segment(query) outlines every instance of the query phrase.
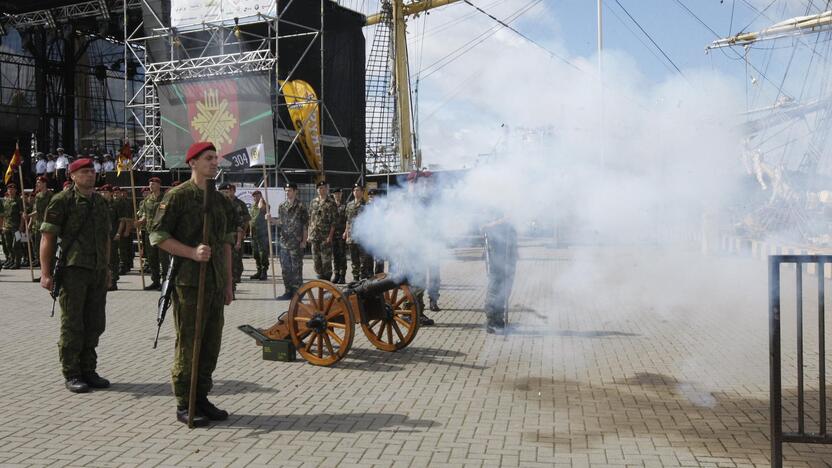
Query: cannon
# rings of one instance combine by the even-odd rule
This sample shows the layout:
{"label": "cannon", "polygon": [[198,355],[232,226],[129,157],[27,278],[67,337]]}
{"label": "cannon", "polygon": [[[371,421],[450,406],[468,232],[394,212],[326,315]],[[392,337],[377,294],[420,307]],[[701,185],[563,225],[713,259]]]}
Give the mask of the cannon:
{"label": "cannon", "polygon": [[261,344],[267,340],[290,340],[299,354],[311,364],[321,366],[332,366],[346,356],[352,344],[355,333],[355,325],[359,323],[368,340],[378,349],[389,352],[393,352],[408,346],[416,336],[419,326],[419,305],[407,282],[402,278],[381,274],[372,278],[354,282],[340,288],[329,281],[315,280],[304,283],[296,292],[290,302],[289,309],[278,317],[278,321],[270,328],[259,330],[247,325],[237,327]]}

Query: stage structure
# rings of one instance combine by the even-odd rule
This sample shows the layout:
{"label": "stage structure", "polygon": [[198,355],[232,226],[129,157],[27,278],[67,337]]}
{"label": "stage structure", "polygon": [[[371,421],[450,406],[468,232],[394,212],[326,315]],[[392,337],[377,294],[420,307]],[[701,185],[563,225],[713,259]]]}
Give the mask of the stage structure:
{"label": "stage structure", "polygon": [[[15,140],[28,142],[32,133],[36,134],[40,150],[45,152],[63,146],[71,153],[97,146],[104,151],[115,151],[126,133],[135,144],[141,140],[134,125],[124,118],[123,89],[136,89],[142,79],[143,71],[136,62],[123,57],[122,33],[125,6],[130,13],[128,23],[135,24],[135,15],[140,14],[140,0],[93,1],[41,0],[20,1],[0,0],[0,141],[0,152],[7,155]],[[26,154],[31,146],[20,144]]]}
{"label": "stage structure", "polygon": [[223,0],[209,4],[196,0],[141,0],[142,25],[128,32],[126,42],[129,53],[146,71],[143,87],[128,100],[128,108],[143,130],[146,144],[140,157],[149,165],[171,169],[184,168],[184,152],[193,141],[210,140],[217,144],[226,171],[257,173],[260,169],[246,170],[245,147],[264,142],[266,161],[277,184],[289,180],[305,184],[323,178],[345,187],[362,178],[364,167],[364,61],[363,16],[328,0]]}

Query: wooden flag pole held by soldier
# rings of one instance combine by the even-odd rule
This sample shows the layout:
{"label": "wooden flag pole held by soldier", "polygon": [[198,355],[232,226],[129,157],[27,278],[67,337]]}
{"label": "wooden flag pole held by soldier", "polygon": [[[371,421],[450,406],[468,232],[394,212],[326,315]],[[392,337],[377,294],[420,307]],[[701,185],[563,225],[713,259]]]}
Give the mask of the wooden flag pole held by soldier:
{"label": "wooden flag pole held by soldier", "polygon": [[[194,339],[191,369],[188,406],[188,424],[189,428],[194,428],[193,421],[196,409],[196,396],[198,377],[199,361],[201,349],[202,329],[205,304],[205,286],[208,262],[201,262],[200,264],[194,335]],[[202,245],[209,245],[209,218],[208,214],[209,206],[209,201],[215,190],[215,179],[207,179],[203,202],[203,210]],[[219,253],[212,252],[212,256]]]}
{"label": "wooden flag pole held by soldier", "polygon": [[[135,183],[132,160],[128,164],[131,187],[132,209],[132,218],[138,244],[139,258],[139,262],[142,288],[145,289],[144,260],[144,255],[143,242],[140,229],[137,223],[136,215],[137,211],[137,205],[135,189]],[[124,153],[124,149],[122,149],[122,156],[126,156]],[[127,145],[126,139],[123,148]]]}
{"label": "wooden flag pole held by soldier", "polygon": [[[262,166],[264,185],[264,196],[267,207],[266,218],[268,245],[269,243],[269,255],[271,270],[271,275],[273,287],[273,297],[278,298],[277,289],[275,263],[273,249],[273,244],[271,224],[271,206],[268,197],[269,189],[265,160],[264,158]],[[261,134],[260,140],[261,146],[263,143],[263,138]],[[260,157],[265,158],[264,154]]]}
{"label": "wooden flag pole held by soldier", "polygon": [[[29,228],[28,218],[24,224],[26,237],[28,259],[30,274],[32,282],[36,282],[34,275],[33,264],[32,247]],[[23,213],[27,212],[26,198],[24,195],[24,181],[21,167],[19,166],[17,170],[19,177],[21,198],[23,206]]]}

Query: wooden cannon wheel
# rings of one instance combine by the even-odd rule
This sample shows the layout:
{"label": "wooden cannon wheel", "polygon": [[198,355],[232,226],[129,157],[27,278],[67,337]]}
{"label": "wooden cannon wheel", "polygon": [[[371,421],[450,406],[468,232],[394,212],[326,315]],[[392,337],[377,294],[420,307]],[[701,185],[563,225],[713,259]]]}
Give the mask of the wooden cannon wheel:
{"label": "wooden cannon wheel", "polygon": [[403,348],[409,345],[415,337],[419,327],[419,315],[416,300],[408,285],[400,285],[398,288],[384,292],[385,308],[385,316],[380,319],[371,319],[361,323],[362,328],[369,341],[378,349],[392,352]]}
{"label": "wooden cannon wheel", "polygon": [[352,343],[354,332],[352,311],[341,291],[332,283],[320,280],[312,280],[302,285],[293,297],[289,307],[287,321],[292,342],[302,357],[312,364],[322,366],[332,366],[346,355]]}

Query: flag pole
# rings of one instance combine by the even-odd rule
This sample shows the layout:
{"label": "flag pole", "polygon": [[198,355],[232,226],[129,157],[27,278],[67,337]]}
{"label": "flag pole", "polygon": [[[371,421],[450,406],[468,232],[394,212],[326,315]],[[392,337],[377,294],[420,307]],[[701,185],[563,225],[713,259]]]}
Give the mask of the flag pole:
{"label": "flag pole", "polygon": [[[132,158],[128,158],[128,166],[131,185],[132,211],[132,220],[136,235],[138,245],[140,273],[142,288],[146,287],[145,283],[144,266],[144,259],[143,240],[141,236],[141,232],[137,222],[136,214],[137,212],[137,204],[135,190],[135,182],[133,169]],[[126,138],[124,145],[122,148],[122,157],[125,157],[124,148],[127,144]]]}
{"label": "flag pole", "polygon": [[[276,272],[274,259],[272,235],[270,209],[270,203],[268,199],[269,187],[266,167],[265,154],[262,154],[263,162],[261,166],[262,168],[264,184],[264,196],[266,200],[267,208],[267,235],[269,247],[269,256],[271,269],[272,273],[271,276],[273,288],[273,298],[279,297],[277,295]],[[263,145],[263,137],[261,134],[260,139],[260,144]]]}
{"label": "flag pole", "polygon": [[[29,233],[29,224],[28,216],[25,216],[26,220],[24,224],[26,237],[27,248],[29,269],[32,282],[35,282],[33,266],[33,262],[31,241]],[[20,191],[23,208],[23,213],[25,214],[27,208],[25,198],[25,194],[24,181],[22,171],[22,160],[20,165],[18,165],[17,171],[19,176],[20,184]],[[16,151],[19,155],[19,141],[16,145]]]}

